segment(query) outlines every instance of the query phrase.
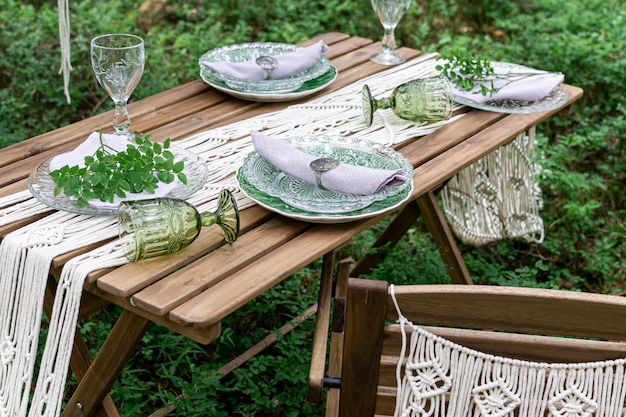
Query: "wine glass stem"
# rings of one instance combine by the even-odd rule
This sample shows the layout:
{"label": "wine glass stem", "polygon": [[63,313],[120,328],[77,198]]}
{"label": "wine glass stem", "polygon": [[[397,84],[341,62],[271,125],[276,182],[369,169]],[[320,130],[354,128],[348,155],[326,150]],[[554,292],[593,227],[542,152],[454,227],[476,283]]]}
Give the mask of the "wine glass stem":
{"label": "wine glass stem", "polygon": [[394,31],[395,33],[395,27],[384,27],[384,35],[382,41],[382,48],[385,53],[392,53],[397,47],[395,36]]}
{"label": "wine glass stem", "polygon": [[115,101],[115,106],[113,118],[113,123],[116,134],[121,135],[127,134],[130,128],[130,117],[127,109],[127,105],[126,101]]}
{"label": "wine glass stem", "polygon": [[374,99],[374,108],[377,110],[388,109],[393,107],[393,103],[391,98],[389,96],[388,98]]}
{"label": "wine glass stem", "polygon": [[215,213],[209,212],[205,212],[201,213],[200,218],[201,216],[201,223],[203,227],[208,227],[216,223],[217,221],[217,216]]}

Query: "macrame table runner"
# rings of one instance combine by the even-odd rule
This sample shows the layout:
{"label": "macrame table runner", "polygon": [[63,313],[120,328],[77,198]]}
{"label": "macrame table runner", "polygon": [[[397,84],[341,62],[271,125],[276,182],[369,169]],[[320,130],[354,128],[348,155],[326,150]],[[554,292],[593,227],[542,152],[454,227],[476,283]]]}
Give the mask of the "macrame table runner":
{"label": "macrame table runner", "polygon": [[497,149],[455,175],[442,190],[441,195],[444,211],[451,228],[457,237],[464,243],[479,246],[504,239],[522,238],[529,242],[542,243],[544,236],[544,225],[539,213],[543,203],[540,189],[534,178],[538,167],[532,160],[535,141],[535,127],[521,134],[510,143]]}
{"label": "macrame table runner", "polygon": [[399,318],[402,335],[402,348],[396,374],[398,391],[394,417],[545,417],[622,417],[626,396],[626,359],[581,363],[553,363],[524,361],[488,354],[462,346],[438,336],[414,324],[402,315],[395,297],[394,288],[391,284],[390,290]]}
{"label": "macrame table runner", "polygon": [[[7,235],[0,244],[0,417],[45,416],[59,416],[84,281],[89,272],[127,263],[117,239],[117,220],[115,216],[89,216],[63,212],[55,212]],[[226,187],[235,194],[241,209],[253,204],[238,188],[234,175],[246,155],[253,150],[249,134],[252,129],[277,137],[317,134],[351,135],[357,134],[360,138],[387,145],[392,145],[417,136],[425,135],[456,119],[427,125],[416,124],[399,119],[390,110],[378,111],[371,127],[365,126],[361,105],[361,88],[367,82],[375,96],[388,96],[394,87],[408,80],[434,74],[437,54],[429,54],[347,86],[337,91],[279,111],[255,117],[223,127],[202,132],[176,142],[177,146],[191,150],[206,161],[211,176],[205,186],[187,200],[201,211],[214,210],[219,191]],[[43,298],[52,260],[59,255],[110,239],[114,240],[68,261],[62,269],[54,302],[52,315],[35,385],[32,389],[43,306]],[[36,200],[26,190],[0,199],[0,226],[53,210]]]}

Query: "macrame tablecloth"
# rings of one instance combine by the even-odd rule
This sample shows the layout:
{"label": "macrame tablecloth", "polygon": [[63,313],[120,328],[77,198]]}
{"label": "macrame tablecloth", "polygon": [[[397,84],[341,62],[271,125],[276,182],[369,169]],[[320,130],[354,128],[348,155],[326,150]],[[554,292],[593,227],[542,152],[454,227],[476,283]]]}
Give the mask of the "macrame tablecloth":
{"label": "macrame tablecloth", "polygon": [[[117,238],[117,220],[115,216],[91,216],[60,212],[53,213],[9,234],[0,244],[0,417],[43,416],[57,416],[60,411],[84,280],[90,271],[127,264]],[[240,209],[254,204],[239,190],[233,175],[252,148],[249,132],[253,129],[277,137],[285,137],[320,133],[348,136],[356,134],[361,138],[388,145],[396,144],[413,137],[425,135],[453,120],[427,125],[420,125],[399,119],[389,110],[376,112],[373,126],[366,127],[362,114],[360,93],[363,84],[367,83],[376,97],[387,97],[395,86],[410,79],[432,75],[435,71],[436,55],[430,54],[349,85],[337,91],[285,109],[196,134],[175,144],[193,151],[206,161],[210,174],[207,185],[187,200],[201,211],[215,209],[217,196],[221,189],[228,188],[236,195]],[[111,239],[110,243],[69,260],[62,269],[43,355],[33,391],[37,347],[43,309],[44,292],[52,260],[59,255]],[[0,199],[0,226],[52,210],[37,201],[26,190]]]}

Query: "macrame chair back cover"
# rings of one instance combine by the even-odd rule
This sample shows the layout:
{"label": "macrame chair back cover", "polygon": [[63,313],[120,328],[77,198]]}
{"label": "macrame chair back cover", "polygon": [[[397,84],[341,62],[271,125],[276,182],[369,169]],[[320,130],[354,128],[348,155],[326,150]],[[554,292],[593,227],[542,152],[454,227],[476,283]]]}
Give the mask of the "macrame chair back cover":
{"label": "macrame chair back cover", "polygon": [[497,149],[452,177],[442,190],[441,195],[444,212],[452,230],[463,243],[478,246],[505,239],[521,238],[529,242],[542,243],[544,236],[544,225],[539,213],[543,203],[540,189],[534,178],[539,167],[532,161],[535,142],[535,127],[519,135],[509,144]]}
{"label": "macrame chair back cover", "polygon": [[485,353],[465,347],[438,336],[411,322],[402,315],[391,285],[390,292],[398,314],[403,338],[403,347],[401,351],[396,373],[398,387],[395,417],[545,417],[616,417],[624,415],[626,390],[625,366],[626,359],[620,359],[583,363],[552,363],[524,361]]}

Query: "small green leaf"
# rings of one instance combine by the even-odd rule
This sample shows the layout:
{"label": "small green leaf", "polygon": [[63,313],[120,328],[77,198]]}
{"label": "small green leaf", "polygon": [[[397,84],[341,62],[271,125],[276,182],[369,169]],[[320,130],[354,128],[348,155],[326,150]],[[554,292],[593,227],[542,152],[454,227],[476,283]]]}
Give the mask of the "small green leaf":
{"label": "small green leaf", "polygon": [[184,167],[184,162],[182,161],[178,161],[173,165],[171,169],[172,169],[174,173],[180,173],[183,171]]}

